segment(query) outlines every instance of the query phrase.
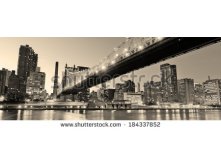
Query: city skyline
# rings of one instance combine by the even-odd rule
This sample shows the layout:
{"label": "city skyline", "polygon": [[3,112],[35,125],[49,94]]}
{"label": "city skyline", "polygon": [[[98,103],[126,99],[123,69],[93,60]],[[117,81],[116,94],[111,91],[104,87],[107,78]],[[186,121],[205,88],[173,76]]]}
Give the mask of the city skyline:
{"label": "city skyline", "polygon": [[[46,90],[50,93],[52,92],[54,71],[55,63],[57,60],[59,63],[59,82],[61,82],[62,73],[67,62],[69,66],[75,65],[92,67],[94,65],[98,64],[99,61],[110,53],[116,47],[126,39],[124,38],[117,38],[111,37],[109,38],[0,38],[0,58],[7,57],[7,59],[2,59],[0,64],[0,68],[4,68],[17,71],[18,53],[20,45],[24,45],[29,44],[38,54],[38,66],[41,67],[42,71],[46,73]],[[149,81],[151,76],[157,74],[161,74],[159,69],[161,64],[169,63],[177,65],[177,75],[178,79],[187,78],[192,78],[196,82],[202,83],[207,80],[209,74],[213,80],[213,78],[221,78],[221,75],[219,71],[221,71],[221,67],[219,66],[221,49],[220,43],[217,43],[186,54],[185,56],[178,57],[167,60],[136,71],[135,70],[135,74],[139,75],[143,75],[147,76],[143,80],[143,82]],[[141,83],[142,88],[143,83]],[[137,82],[135,79],[135,83]]]}

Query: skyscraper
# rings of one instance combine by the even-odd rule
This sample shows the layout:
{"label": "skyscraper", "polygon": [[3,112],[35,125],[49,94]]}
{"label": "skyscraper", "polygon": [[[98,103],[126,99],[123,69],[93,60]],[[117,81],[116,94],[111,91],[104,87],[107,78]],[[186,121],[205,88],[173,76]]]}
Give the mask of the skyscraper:
{"label": "skyscraper", "polygon": [[204,104],[204,92],[203,85],[198,83],[195,83],[194,86],[194,104]]}
{"label": "skyscraper", "polygon": [[9,78],[8,85],[9,93],[11,89],[12,90],[20,91],[20,82],[21,80],[18,75],[16,75],[14,70],[13,70]]}
{"label": "skyscraper", "polygon": [[5,93],[5,88],[6,76],[6,72],[2,70],[0,70],[0,95],[4,95]]}
{"label": "skyscraper", "polygon": [[152,82],[148,82],[144,83],[144,99],[143,97],[144,104],[150,105],[154,104],[158,104],[158,103],[162,102],[162,97],[161,86],[161,82],[156,82],[150,81]]}
{"label": "skyscraper", "polygon": [[44,93],[45,89],[45,76],[46,76],[44,72],[40,72],[40,68],[37,68],[39,69],[35,72],[31,72],[30,75],[27,80],[26,91],[28,95],[29,93],[30,98],[33,100],[40,100],[41,94]]}
{"label": "skyscraper", "polygon": [[57,96],[58,91],[57,93],[58,90],[58,65],[59,65],[57,61],[55,64],[55,70],[54,81],[53,94],[54,98],[58,97]]}
{"label": "skyscraper", "polygon": [[194,98],[194,81],[193,79],[185,78],[186,79],[182,79],[178,80],[178,87],[179,97],[179,101],[184,104],[193,104]]}
{"label": "skyscraper", "polygon": [[178,95],[177,80],[177,76],[176,65],[164,64],[160,66],[161,75],[161,79],[163,94],[163,102],[177,102],[178,100]]}
{"label": "skyscraper", "polygon": [[0,69],[0,95],[5,95],[7,93],[8,87],[8,81],[11,74],[11,71],[8,70],[4,68],[3,67],[1,71]]}
{"label": "skyscraper", "polygon": [[219,79],[215,79],[211,80],[209,79],[203,83],[204,92],[205,98],[205,104],[208,105],[221,105],[221,81]]}
{"label": "skyscraper", "polygon": [[11,71],[8,70],[4,68],[1,70],[0,71],[0,95],[5,95],[7,93],[8,85],[8,81],[11,74]]}
{"label": "skyscraper", "polygon": [[21,92],[21,83],[23,83],[23,81],[19,76],[15,74],[15,70],[14,72],[13,70],[9,78],[8,83],[7,101],[11,101],[10,102],[14,101],[19,102],[24,101],[24,97],[25,97],[23,92]]}
{"label": "skyscraper", "polygon": [[21,86],[21,91],[22,93],[26,93],[26,86],[27,78],[29,77],[30,73],[30,72],[34,72],[36,69],[38,61],[38,54],[36,54],[32,48],[28,45],[23,46],[22,44],[19,49],[18,67],[17,72],[18,76],[20,77],[22,81]]}

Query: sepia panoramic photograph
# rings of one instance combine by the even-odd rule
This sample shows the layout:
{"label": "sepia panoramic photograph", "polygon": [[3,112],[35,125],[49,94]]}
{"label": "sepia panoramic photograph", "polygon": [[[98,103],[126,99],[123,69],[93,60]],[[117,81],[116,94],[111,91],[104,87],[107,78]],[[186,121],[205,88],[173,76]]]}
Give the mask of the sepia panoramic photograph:
{"label": "sepia panoramic photograph", "polygon": [[221,46],[221,37],[23,37],[0,37],[0,120],[221,120]]}

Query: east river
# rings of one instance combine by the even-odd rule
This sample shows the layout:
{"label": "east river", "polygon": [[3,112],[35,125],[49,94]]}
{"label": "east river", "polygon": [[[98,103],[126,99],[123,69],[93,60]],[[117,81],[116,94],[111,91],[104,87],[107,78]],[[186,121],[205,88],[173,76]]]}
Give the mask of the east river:
{"label": "east river", "polygon": [[29,110],[23,110],[15,109],[13,110],[0,110],[0,120],[221,120],[221,110],[164,110],[86,110],[88,109],[82,110],[33,110],[27,109]]}

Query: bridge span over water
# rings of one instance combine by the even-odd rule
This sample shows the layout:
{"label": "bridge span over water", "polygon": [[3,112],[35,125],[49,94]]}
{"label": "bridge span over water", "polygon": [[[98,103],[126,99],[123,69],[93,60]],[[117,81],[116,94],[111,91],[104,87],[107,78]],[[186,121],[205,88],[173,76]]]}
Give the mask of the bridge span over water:
{"label": "bridge span over water", "polygon": [[94,86],[100,84],[124,74],[133,71],[165,60],[171,58],[175,57],[211,44],[219,42],[221,39],[220,37],[164,37],[166,38],[149,37],[139,38],[135,37],[133,38],[126,38],[126,41],[121,44],[113,50],[114,51],[102,60],[101,60],[99,64],[87,70],[79,72],[81,79],[71,81],[68,85],[66,85],[62,91],[57,95],[75,94],[81,91]]}

